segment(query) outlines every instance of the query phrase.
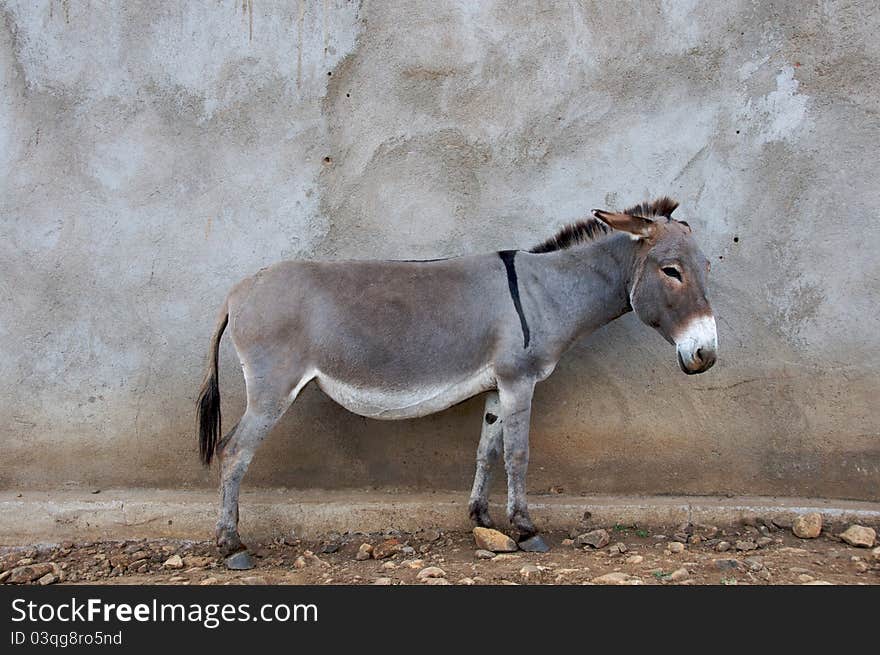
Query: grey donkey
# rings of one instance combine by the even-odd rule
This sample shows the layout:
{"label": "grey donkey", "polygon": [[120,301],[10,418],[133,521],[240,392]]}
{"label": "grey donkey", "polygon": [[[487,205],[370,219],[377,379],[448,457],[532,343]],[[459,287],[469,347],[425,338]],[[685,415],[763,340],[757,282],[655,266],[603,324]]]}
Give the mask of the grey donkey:
{"label": "grey donkey", "polygon": [[[528,251],[514,250],[429,261],[286,261],[270,266],[234,286],[223,305],[211,343],[209,365],[198,399],[200,457],[207,466],[216,452],[220,461],[220,512],[216,533],[217,544],[224,555],[245,551],[238,532],[239,487],[256,449],[308,382],[315,381],[322,391],[351,412],[375,419],[404,419],[436,413],[475,395],[487,392],[469,512],[477,526],[493,526],[488,511],[489,474],[502,452],[508,481],[507,514],[518,542],[526,549],[547,550],[528,513],[526,494],[530,418],[534,386],[552,373],[562,355],[574,342],[631,310],[675,347],[681,370],[690,375],[708,370],[716,361],[716,323],[705,292],[710,263],[697,246],[688,223],[671,218],[678,204],[667,197],[617,213],[594,209],[592,217],[570,225],[542,244]],[[219,342],[227,324],[244,373],[248,405],[238,424],[222,438],[218,373]]]}

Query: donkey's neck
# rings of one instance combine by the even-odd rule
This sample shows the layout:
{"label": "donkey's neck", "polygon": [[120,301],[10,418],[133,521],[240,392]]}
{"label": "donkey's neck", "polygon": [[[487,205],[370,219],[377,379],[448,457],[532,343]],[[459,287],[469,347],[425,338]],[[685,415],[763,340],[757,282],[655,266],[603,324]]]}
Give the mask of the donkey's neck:
{"label": "donkey's neck", "polygon": [[546,300],[545,315],[554,325],[555,340],[563,348],[631,310],[629,291],[636,263],[637,242],[625,234],[618,233],[596,241],[537,256],[534,261],[537,282],[544,287]]}

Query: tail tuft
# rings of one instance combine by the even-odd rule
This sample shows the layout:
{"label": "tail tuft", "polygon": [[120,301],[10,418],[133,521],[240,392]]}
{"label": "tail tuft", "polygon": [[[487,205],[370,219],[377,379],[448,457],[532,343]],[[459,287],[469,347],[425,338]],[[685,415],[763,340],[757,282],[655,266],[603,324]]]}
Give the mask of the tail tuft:
{"label": "tail tuft", "polygon": [[197,404],[197,413],[199,437],[199,451],[201,463],[206,466],[210,466],[221,432],[221,403],[219,385],[218,364],[220,340],[228,322],[228,314],[225,307],[212,339],[209,366],[199,393]]}

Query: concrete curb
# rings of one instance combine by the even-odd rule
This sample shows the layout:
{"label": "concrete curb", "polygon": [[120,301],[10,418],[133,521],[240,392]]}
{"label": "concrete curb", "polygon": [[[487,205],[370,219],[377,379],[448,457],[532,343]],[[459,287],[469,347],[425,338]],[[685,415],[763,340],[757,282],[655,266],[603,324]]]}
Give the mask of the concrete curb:
{"label": "concrete curb", "polygon": [[[103,490],[99,495],[76,491],[0,492],[0,545],[20,545],[67,540],[116,540],[141,538],[212,539],[217,506],[216,493],[204,491],[159,490]],[[385,493],[374,491],[334,491],[244,490],[241,503],[242,534],[245,539],[264,539],[292,533],[309,538],[326,532],[379,531],[392,527],[409,532],[422,528],[469,529],[466,492],[408,493]],[[826,499],[758,497],[721,497],[531,496],[532,516],[541,529],[569,529],[589,510],[593,523],[610,526],[618,524],[654,526],[675,525],[684,522],[730,524],[750,516],[787,517],[814,511],[822,513],[826,521],[880,524],[880,503]],[[495,518],[502,519],[503,505],[492,505]]]}

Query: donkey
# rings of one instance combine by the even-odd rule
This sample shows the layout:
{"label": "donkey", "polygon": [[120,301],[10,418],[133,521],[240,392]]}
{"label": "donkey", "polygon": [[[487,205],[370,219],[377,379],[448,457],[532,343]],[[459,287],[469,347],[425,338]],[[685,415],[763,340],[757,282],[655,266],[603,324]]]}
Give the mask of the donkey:
{"label": "donkey", "polygon": [[[534,248],[426,261],[286,261],[270,266],[234,285],[221,309],[211,343],[208,368],[198,398],[200,460],[207,466],[216,452],[220,461],[220,512],[216,532],[217,546],[225,556],[245,550],[238,532],[239,487],[256,449],[310,380],[341,406],[361,416],[389,420],[419,417],[438,412],[475,395],[487,392],[468,514],[478,526],[492,527],[488,506],[489,473],[502,451],[508,481],[507,516],[523,549],[547,550],[528,513],[526,494],[530,417],[534,386],[552,373],[562,355],[574,342],[631,310],[676,348],[678,364],[686,374],[704,373],[716,362],[716,323],[705,292],[710,261],[700,252],[688,223],[671,218],[678,203],[666,197],[618,213],[598,210]],[[227,324],[244,373],[248,405],[238,424],[222,438],[218,368],[219,344]]]}

